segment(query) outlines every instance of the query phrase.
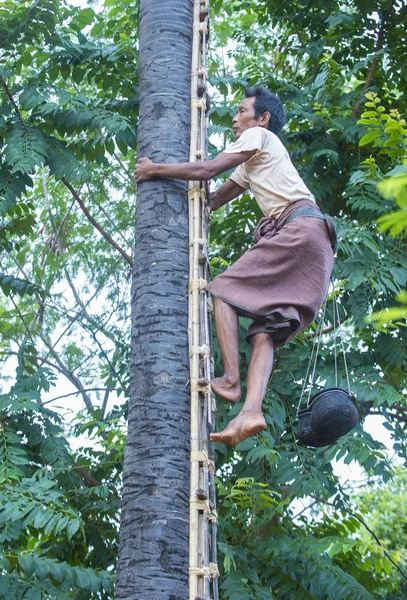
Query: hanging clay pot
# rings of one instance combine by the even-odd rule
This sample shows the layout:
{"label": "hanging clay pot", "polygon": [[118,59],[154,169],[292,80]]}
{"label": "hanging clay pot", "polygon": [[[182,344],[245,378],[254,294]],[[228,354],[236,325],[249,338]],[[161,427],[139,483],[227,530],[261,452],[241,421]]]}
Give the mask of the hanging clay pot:
{"label": "hanging clay pot", "polygon": [[298,427],[297,434],[300,441],[307,445],[316,447],[320,447],[320,441],[318,436],[312,428],[311,423],[311,408],[305,408],[300,410],[298,414]]}
{"label": "hanging clay pot", "polygon": [[350,431],[358,424],[359,418],[359,414],[353,402],[349,393],[341,388],[335,387],[331,387],[323,390],[314,395],[310,400],[311,412],[311,425],[313,430],[317,433],[324,436],[335,436],[338,438],[344,435]]}
{"label": "hanging clay pot", "polygon": [[317,393],[309,400],[308,407],[299,411],[298,416],[298,437],[304,444],[315,447],[321,447],[333,444],[342,436],[347,433],[356,426],[359,420],[359,414],[348,393],[344,390],[340,388],[328,388]]}

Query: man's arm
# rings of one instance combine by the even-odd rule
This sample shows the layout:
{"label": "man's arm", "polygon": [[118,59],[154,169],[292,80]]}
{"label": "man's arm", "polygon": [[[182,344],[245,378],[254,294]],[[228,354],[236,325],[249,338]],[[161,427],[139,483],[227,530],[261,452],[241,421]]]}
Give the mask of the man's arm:
{"label": "man's arm", "polygon": [[155,177],[165,177],[193,181],[206,181],[246,161],[254,155],[257,150],[250,150],[237,153],[221,153],[212,160],[197,162],[193,162],[173,164],[165,164],[155,163],[147,158],[141,158],[135,167],[134,172],[137,183],[141,183]]}
{"label": "man's arm", "polygon": [[231,179],[229,179],[217,190],[211,194],[211,200],[210,202],[211,210],[218,210],[218,209],[246,191],[246,189],[241,186]]}

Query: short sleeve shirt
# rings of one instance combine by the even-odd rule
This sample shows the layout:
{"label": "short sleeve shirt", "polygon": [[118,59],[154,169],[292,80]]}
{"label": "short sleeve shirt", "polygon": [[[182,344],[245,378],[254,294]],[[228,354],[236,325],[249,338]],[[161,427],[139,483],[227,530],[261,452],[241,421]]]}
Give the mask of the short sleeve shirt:
{"label": "short sleeve shirt", "polygon": [[266,217],[277,217],[293,202],[304,199],[315,201],[314,197],[303,181],[299,174],[293,165],[285,147],[276,135],[267,129],[260,127],[254,127],[246,130],[241,134],[238,140],[227,147],[224,152],[231,153],[237,153],[245,151],[256,150],[255,154],[248,160],[237,167],[230,178],[243,188],[251,190],[261,210]]}

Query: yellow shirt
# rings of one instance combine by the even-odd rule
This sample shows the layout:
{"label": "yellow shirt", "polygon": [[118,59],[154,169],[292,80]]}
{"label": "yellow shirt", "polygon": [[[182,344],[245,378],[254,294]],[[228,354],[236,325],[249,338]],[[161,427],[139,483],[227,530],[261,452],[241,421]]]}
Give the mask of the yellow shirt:
{"label": "yellow shirt", "polygon": [[277,136],[267,129],[260,127],[253,127],[244,131],[237,141],[228,146],[224,151],[228,153],[238,153],[243,151],[256,150],[255,154],[247,161],[238,166],[230,178],[243,188],[251,190],[261,210],[266,217],[278,217],[287,207],[291,203],[304,198],[315,202],[315,198],[306,186],[291,161],[288,152]]}

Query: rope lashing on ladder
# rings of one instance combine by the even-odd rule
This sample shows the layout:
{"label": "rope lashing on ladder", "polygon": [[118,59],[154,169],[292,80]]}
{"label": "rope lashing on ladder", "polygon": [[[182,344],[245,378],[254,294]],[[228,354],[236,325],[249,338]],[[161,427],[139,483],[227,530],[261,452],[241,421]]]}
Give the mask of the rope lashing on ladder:
{"label": "rope lashing on ladder", "polygon": [[[190,491],[189,576],[189,600],[219,600],[217,554],[217,523],[214,454],[213,443],[209,441],[209,434],[214,428],[214,413],[216,406],[210,384],[213,372],[213,360],[211,350],[211,305],[205,288],[209,280],[208,245],[209,212],[209,196],[204,182],[190,182],[188,195],[189,207],[189,244],[190,248],[189,293],[189,322],[188,326],[190,369],[191,419]],[[209,0],[194,0],[194,14],[191,83],[191,127],[190,162],[206,160],[207,152],[208,101],[207,90],[207,50],[209,30]]]}

